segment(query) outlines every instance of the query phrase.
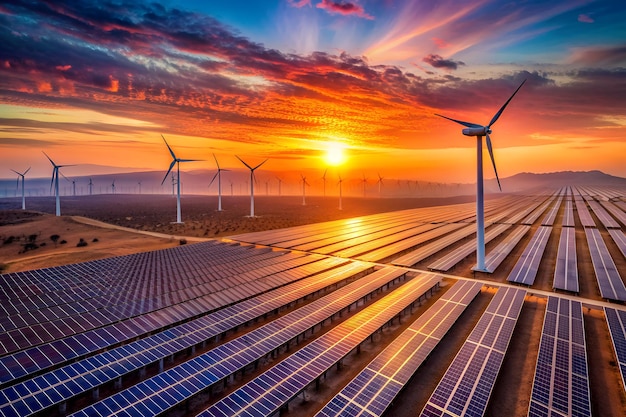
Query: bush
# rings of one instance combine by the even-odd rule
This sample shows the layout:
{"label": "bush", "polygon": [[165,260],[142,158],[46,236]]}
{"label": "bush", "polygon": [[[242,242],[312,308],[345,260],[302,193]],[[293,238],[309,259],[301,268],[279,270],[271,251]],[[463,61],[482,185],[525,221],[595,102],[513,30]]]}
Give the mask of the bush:
{"label": "bush", "polygon": [[39,247],[36,243],[32,242],[29,242],[23,245],[23,249],[21,253],[23,253],[27,252],[31,250],[37,249]]}
{"label": "bush", "polygon": [[62,240],[58,243],[62,244],[66,244],[68,242],[66,240]]}
{"label": "bush", "polygon": [[183,238],[184,239],[180,239],[179,242],[180,245],[184,245],[187,244],[187,240]]}
{"label": "bush", "polygon": [[3,240],[3,244],[7,245],[13,243],[15,240],[15,236],[13,236],[11,235]]}
{"label": "bush", "polygon": [[58,234],[54,234],[50,236],[50,238],[54,243],[56,248],[57,242],[59,240],[60,236]]}
{"label": "bush", "polygon": [[92,242],[94,242],[94,243],[99,241],[99,239],[97,238],[93,238]]}
{"label": "bush", "polygon": [[41,242],[39,245],[39,247],[41,247],[46,246],[46,242]]}
{"label": "bush", "polygon": [[32,234],[28,236],[28,241],[31,242],[35,242],[38,236],[37,234]]}
{"label": "bush", "polygon": [[84,247],[88,245],[88,243],[82,238],[80,238],[80,239],[76,246],[79,247]]}

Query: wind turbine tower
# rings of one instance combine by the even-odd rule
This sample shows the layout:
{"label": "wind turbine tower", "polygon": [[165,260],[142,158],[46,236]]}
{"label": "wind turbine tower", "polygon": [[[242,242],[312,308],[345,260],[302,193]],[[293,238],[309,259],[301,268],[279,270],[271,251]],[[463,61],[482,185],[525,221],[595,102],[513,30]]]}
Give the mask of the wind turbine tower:
{"label": "wind turbine tower", "polygon": [[467,127],[461,131],[463,135],[476,137],[477,165],[477,185],[476,208],[477,238],[477,263],[474,271],[489,272],[486,268],[485,264],[484,219],[484,195],[483,172],[482,149],[482,140],[485,136],[487,146],[496,177],[499,189],[501,190],[501,185],[499,179],[493,154],[492,145],[489,134],[492,133],[491,127],[499,118],[507,106],[526,81],[525,79],[493,117],[487,126],[453,119],[436,113],[436,115]]}
{"label": "wind turbine tower", "polygon": [[58,165],[44,152],[43,152],[53,166],[53,170],[51,182],[51,188],[53,184],[54,186],[56,201],[56,208],[55,212],[56,216],[61,216],[60,205],[59,182],[59,172],[60,168],[65,167],[72,166],[74,165]]}
{"label": "wind turbine tower", "polygon": [[264,164],[267,160],[267,159],[262,162],[254,167],[252,167],[242,160],[239,156],[235,155],[250,171],[250,191],[251,201],[250,205],[251,209],[250,213],[250,217],[253,218],[255,217],[254,212],[254,186],[255,180],[254,171]]}
{"label": "wind turbine tower", "polygon": [[278,181],[278,196],[281,196],[281,191],[282,179],[280,177],[276,177]]}
{"label": "wind turbine tower", "polygon": [[368,179],[366,178],[364,174],[363,175],[363,180],[362,178],[363,188],[363,198],[367,197],[366,196],[366,187]]}
{"label": "wind turbine tower", "polygon": [[377,182],[378,188],[378,193],[380,199],[381,195],[382,190],[383,178],[380,174],[379,172],[378,174],[378,178],[379,178]]}
{"label": "wind turbine tower", "polygon": [[115,194],[115,180],[113,180],[111,186],[112,194]]}
{"label": "wind turbine tower", "polygon": [[91,177],[89,180],[89,195],[92,195],[93,183]]}
{"label": "wind turbine tower", "polygon": [[327,170],[329,169],[325,169],[323,176],[321,178],[323,181],[323,196],[326,197],[326,178]]}
{"label": "wind turbine tower", "polygon": [[180,162],[195,162],[200,160],[183,159],[177,158],[175,154],[165,139],[163,135],[161,135],[173,159],[166,174],[165,175],[161,185],[163,184],[172,170],[175,164],[177,167],[176,183],[177,185],[177,219],[176,223],[180,224],[183,223],[181,217],[180,194]]}
{"label": "wind turbine tower", "polygon": [[10,170],[12,171],[18,175],[17,180],[17,186],[19,187],[20,180],[20,176],[22,181],[21,182],[22,206],[22,210],[25,210],[25,176],[29,171],[31,168],[30,166],[27,170],[22,173],[12,169]]}
{"label": "wind turbine tower", "polygon": [[[221,172],[224,171],[229,171],[221,168],[215,155],[214,153],[213,155],[218,169],[217,172],[212,179],[209,185],[209,188],[216,178],[218,179],[218,211],[222,211],[221,189]],[[231,183],[231,196],[232,194],[232,181]]]}

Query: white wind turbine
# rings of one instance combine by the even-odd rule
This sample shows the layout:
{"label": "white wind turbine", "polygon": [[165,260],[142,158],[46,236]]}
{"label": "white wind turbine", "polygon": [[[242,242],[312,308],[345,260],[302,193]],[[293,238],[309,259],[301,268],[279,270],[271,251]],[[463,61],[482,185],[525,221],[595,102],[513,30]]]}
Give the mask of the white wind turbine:
{"label": "white wind turbine", "polygon": [[58,165],[44,152],[43,152],[53,166],[53,170],[51,182],[51,189],[54,184],[55,195],[56,199],[56,208],[55,212],[56,216],[61,216],[60,205],[59,182],[59,171],[61,167],[75,166],[73,165]]}
{"label": "white wind turbine", "polygon": [[[209,185],[209,188],[215,180],[217,177],[218,181],[218,211],[222,211],[221,189],[221,172],[224,171],[229,171],[221,168],[215,155],[216,154],[213,154],[217,167],[218,170],[212,179]],[[232,193],[232,182],[231,184],[231,195]]]}
{"label": "white wind turbine", "polygon": [[30,166],[27,170],[22,173],[12,169],[10,170],[12,171],[18,175],[17,181],[17,185],[19,188],[20,178],[21,176],[21,184],[22,204],[22,210],[25,210],[25,176],[29,171],[31,168]]}
{"label": "white wind turbine", "polygon": [[235,155],[250,171],[250,186],[251,206],[250,217],[253,218],[255,217],[254,212],[254,186],[255,180],[254,171],[264,164],[267,160],[267,159],[262,162],[256,166],[254,168],[249,165],[239,157]]}
{"label": "white wind turbine", "polygon": [[306,180],[306,178],[305,176],[301,174],[302,188],[302,205],[306,205],[305,194],[305,190],[306,186],[310,186]]}
{"label": "white wind turbine", "polygon": [[161,184],[162,186],[165,181],[175,165],[177,165],[177,173],[176,177],[177,191],[177,219],[176,223],[183,223],[181,217],[180,194],[180,162],[195,162],[200,160],[183,159],[177,158],[175,154],[165,139],[163,135],[161,135],[173,159],[165,176]]}
{"label": "white wind turbine", "polygon": [[436,113],[436,115],[467,127],[462,130],[463,135],[470,136],[475,136],[477,139],[477,190],[476,204],[477,242],[477,263],[474,271],[488,272],[485,266],[484,217],[484,196],[483,173],[482,150],[482,138],[486,136],[486,142],[500,191],[501,187],[497,171],[491,142],[489,134],[492,133],[491,127],[499,118],[509,103],[526,81],[525,79],[493,117],[486,127],[478,124],[457,120]]}

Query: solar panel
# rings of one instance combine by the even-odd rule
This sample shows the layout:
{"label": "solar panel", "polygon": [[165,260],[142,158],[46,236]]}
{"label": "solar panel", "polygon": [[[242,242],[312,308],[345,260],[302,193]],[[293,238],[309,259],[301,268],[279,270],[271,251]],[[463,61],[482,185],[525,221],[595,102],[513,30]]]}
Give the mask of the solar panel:
{"label": "solar panel", "polygon": [[590,392],[589,387],[582,307],[581,302],[553,297],[549,297],[545,314],[528,416],[591,416]]}
{"label": "solar panel", "polygon": [[553,283],[553,288],[579,293],[578,272],[576,250],[575,230],[572,228],[562,227],[560,237]]}
{"label": "solar panel", "polygon": [[619,229],[620,226],[611,216],[604,208],[601,204],[596,201],[591,200],[587,202],[591,208],[598,218],[604,227],[608,229]]}
{"label": "solar panel", "polygon": [[[348,284],[323,297],[301,307],[236,339],[226,342],[207,352],[135,385],[133,389],[124,390],[76,413],[75,415],[91,415],[97,407],[106,406],[115,411],[110,414],[123,413],[138,414],[141,406],[157,399],[166,404],[157,409],[160,413],[182,401],[174,398],[186,398],[225,378],[284,345],[308,330],[339,313],[344,309],[375,291],[404,276],[406,271],[396,268],[385,267],[370,274],[366,278]],[[193,390],[183,384],[188,380],[193,378],[204,380]],[[166,399],[159,396],[159,391],[167,388],[177,395]],[[123,409],[117,404],[121,401],[132,404]],[[405,284],[392,294],[401,294]],[[136,393],[142,390],[147,394]],[[157,387],[156,391],[150,385]]]}
{"label": "solar panel", "polygon": [[[501,243],[488,253],[485,255],[485,272],[493,273],[502,262],[525,235],[531,227],[527,225],[519,225],[510,233],[506,237]],[[472,267],[473,271],[476,267],[475,265]]]}
{"label": "solar panel", "polygon": [[615,264],[598,230],[594,228],[586,228],[585,232],[589,249],[591,254],[592,261],[601,296],[606,299],[626,301],[626,289]]}
{"label": "solar panel", "polygon": [[436,284],[441,279],[433,274],[422,274],[337,326],[254,379],[205,410],[199,416],[233,415],[237,414],[255,416],[273,414],[332,366],[340,360],[378,329]]}
{"label": "solar panel", "polygon": [[469,304],[479,292],[482,284],[469,281],[459,281],[418,318],[345,387],[318,412],[317,416],[358,415],[381,416],[395,397]]}
{"label": "solar panel", "polygon": [[546,246],[552,230],[551,226],[540,226],[536,231],[531,240],[528,244],[512,270],[507,277],[507,281],[514,282],[531,286],[534,282]]}
{"label": "solar panel", "polygon": [[626,225],[626,213],[618,208],[615,204],[609,201],[601,201],[600,204],[608,211],[618,220],[623,224],[621,225]]}
{"label": "solar panel", "polygon": [[555,219],[561,205],[563,197],[560,193],[559,195],[549,212],[547,214],[542,221],[541,225],[548,226],[553,226]]}
{"label": "solar panel", "polygon": [[564,215],[562,221],[562,226],[567,227],[575,227],[575,222],[574,218],[573,205],[572,201],[568,198],[565,203],[565,208]]}
{"label": "solar panel", "polygon": [[612,238],[615,243],[618,247],[625,258],[626,258],[626,235],[622,230],[612,229],[607,231],[608,232]]}
{"label": "solar panel", "polygon": [[[447,271],[476,250],[476,237],[460,247],[439,258],[428,266],[428,269],[440,271]],[[488,229],[485,234],[485,243],[489,242],[510,228],[511,224],[498,224]]]}
{"label": "solar panel", "polygon": [[596,226],[594,221],[590,213],[584,200],[579,197],[575,197],[575,204],[578,215],[582,225],[585,228],[595,228]]}
{"label": "solar panel", "polygon": [[605,314],[610,333],[615,355],[616,356],[621,376],[623,387],[626,391],[626,311],[608,307],[604,307]]}
{"label": "solar panel", "polygon": [[422,412],[420,416],[446,415],[459,417],[469,415],[480,416],[484,414],[492,390],[525,298],[526,290],[508,287],[499,289],[469,336],[461,348],[432,394]]}

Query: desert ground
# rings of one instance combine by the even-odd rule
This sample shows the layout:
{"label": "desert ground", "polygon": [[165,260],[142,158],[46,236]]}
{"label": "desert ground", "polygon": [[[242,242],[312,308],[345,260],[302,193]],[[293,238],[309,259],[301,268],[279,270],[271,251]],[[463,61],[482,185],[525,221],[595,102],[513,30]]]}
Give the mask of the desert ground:
{"label": "desert ground", "polygon": [[[471,197],[436,199],[343,199],[343,210],[338,210],[338,198],[307,197],[307,205],[303,206],[301,197],[255,197],[255,212],[259,217],[249,219],[249,197],[223,197],[224,212],[216,212],[217,197],[185,196],[182,201],[183,224],[171,224],[175,218],[176,200],[170,196],[144,195],[99,195],[87,197],[62,198],[62,217],[53,216],[54,202],[52,198],[32,198],[27,200],[28,211],[17,210],[18,199],[6,199],[0,202],[0,244],[13,235],[13,242],[0,245],[0,261],[4,273],[170,247],[198,239],[220,238],[242,233],[286,227],[411,208],[473,202]],[[533,289],[551,291],[551,276],[556,260],[555,230],[546,249],[535,284],[527,296],[487,410],[489,416],[522,416],[527,414],[546,301],[545,295],[533,294]],[[593,415],[609,416],[626,415],[626,397],[611,345],[610,336],[602,310],[585,304],[584,314]],[[418,414],[450,362],[488,304],[494,292],[486,286],[414,376],[389,409],[387,414],[402,417]],[[330,399],[338,387],[347,382],[406,327],[432,304],[434,299],[425,303],[410,316],[387,328],[370,342],[364,343],[361,353],[348,355],[340,372],[333,367],[319,391],[312,388],[292,402],[286,415],[312,415]],[[577,245],[582,297],[599,301],[590,256],[583,245]],[[506,272],[510,271],[537,226],[533,226],[508,259],[494,275],[478,274],[474,277],[492,282],[496,285],[506,283]],[[223,392],[210,394],[211,403],[267,369],[262,367],[257,371],[244,374]],[[193,400],[185,410],[176,410],[172,415],[191,415],[207,406],[208,395]],[[472,278],[471,268],[474,262],[471,256],[449,272],[452,276]],[[93,219],[136,231],[131,231],[88,224],[77,216]],[[34,234],[38,248],[24,251],[24,246]],[[626,271],[626,260],[616,255],[618,271]],[[415,268],[423,270],[432,259],[426,259]],[[446,279],[442,291],[455,280],[451,277]],[[559,225],[563,214],[562,207],[554,225]],[[251,328],[245,328],[230,336],[235,337]],[[88,246],[76,246],[82,237]],[[60,236],[56,243],[49,238],[55,234]],[[499,243],[497,239],[488,245],[487,249]],[[576,236],[579,242],[584,242],[584,231],[582,236]]]}

